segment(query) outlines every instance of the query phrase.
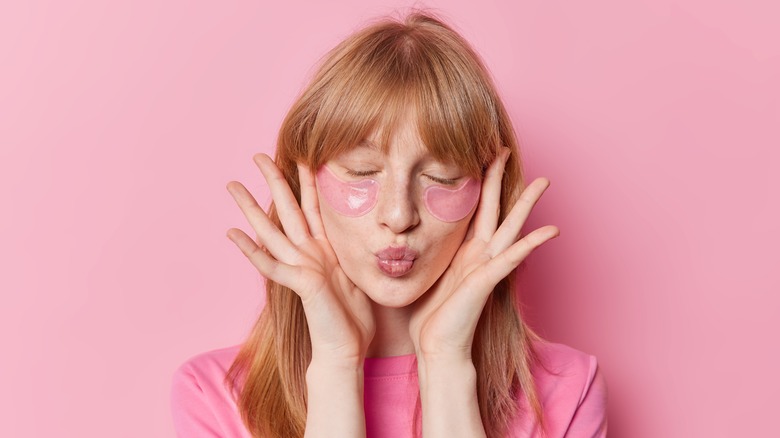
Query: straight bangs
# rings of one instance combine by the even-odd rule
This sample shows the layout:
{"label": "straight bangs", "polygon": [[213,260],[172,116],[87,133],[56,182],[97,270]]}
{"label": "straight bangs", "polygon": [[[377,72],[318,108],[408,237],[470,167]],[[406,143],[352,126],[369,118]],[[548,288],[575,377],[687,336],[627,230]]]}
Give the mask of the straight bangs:
{"label": "straight bangs", "polygon": [[441,27],[422,22],[410,26],[392,21],[375,24],[345,41],[330,52],[301,101],[302,108],[292,114],[307,115],[308,123],[298,120],[298,126],[308,128],[298,132],[300,136],[286,146],[296,146],[291,159],[305,162],[315,170],[334,157],[355,147],[372,136],[376,136],[377,146],[387,153],[390,137],[401,120],[411,114],[415,117],[419,137],[436,160],[457,165],[467,174],[481,179],[487,166],[495,157],[501,145],[500,125],[495,94],[487,72],[477,56],[465,41],[454,34],[442,31]]}
{"label": "straight bangs", "polygon": [[499,127],[496,100],[488,75],[478,58],[465,41],[450,33],[437,33],[433,35],[422,35],[421,41],[414,48],[419,51],[410,62],[412,73],[411,88],[414,92],[417,111],[417,128],[421,139],[435,158],[444,162],[453,162],[471,176],[481,179],[486,169],[496,156],[502,145]]}

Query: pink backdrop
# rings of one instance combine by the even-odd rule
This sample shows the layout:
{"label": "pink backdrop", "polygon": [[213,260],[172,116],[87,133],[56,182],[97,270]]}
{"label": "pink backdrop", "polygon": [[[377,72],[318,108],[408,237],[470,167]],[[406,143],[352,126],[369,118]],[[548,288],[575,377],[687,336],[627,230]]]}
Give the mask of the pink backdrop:
{"label": "pink backdrop", "polygon": [[[262,305],[259,276],[224,234],[229,227],[250,228],[224,187],[229,180],[240,180],[267,202],[252,154],[271,150],[282,118],[319,56],[365,20],[409,2],[344,0],[304,3],[156,1],[114,2],[7,1],[0,9],[0,170],[2,264],[0,322],[0,423],[5,437],[172,437],[168,406],[170,374],[180,362],[199,352],[241,342]],[[636,0],[463,2],[432,1],[480,51],[493,72],[520,133],[529,178],[545,175],[553,182],[529,225],[557,224],[563,234],[529,259],[523,293],[536,327],[549,338],[597,355],[609,383],[611,437],[765,436],[776,427],[778,376],[778,244],[780,36],[774,2]]]}

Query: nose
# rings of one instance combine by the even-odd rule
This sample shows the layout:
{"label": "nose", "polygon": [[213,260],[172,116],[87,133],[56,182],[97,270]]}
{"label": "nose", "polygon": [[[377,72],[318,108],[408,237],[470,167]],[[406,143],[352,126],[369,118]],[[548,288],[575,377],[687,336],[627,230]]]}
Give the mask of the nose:
{"label": "nose", "polygon": [[382,226],[386,227],[395,234],[400,234],[411,230],[419,223],[420,219],[417,203],[412,189],[412,185],[407,181],[399,181],[385,181],[380,190],[379,197],[376,208],[379,222]]}

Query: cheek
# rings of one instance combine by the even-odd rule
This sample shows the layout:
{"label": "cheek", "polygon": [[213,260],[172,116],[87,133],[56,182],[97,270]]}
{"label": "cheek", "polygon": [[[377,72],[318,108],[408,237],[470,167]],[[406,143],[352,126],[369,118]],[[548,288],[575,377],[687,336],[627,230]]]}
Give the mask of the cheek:
{"label": "cheek", "polygon": [[480,182],[473,178],[470,178],[465,184],[456,189],[450,189],[439,186],[432,186],[426,189],[424,193],[424,203],[427,209],[435,218],[444,222],[457,222],[468,216],[476,204],[480,196]]}
{"label": "cheek", "polygon": [[[320,210],[322,223],[326,237],[331,247],[335,253],[341,266],[348,272],[354,260],[360,260],[360,255],[363,247],[355,244],[356,241],[363,241],[366,237],[366,231],[368,228],[365,224],[366,215],[361,218],[354,218],[346,216],[330,208],[323,208]],[[326,202],[322,194],[320,197],[321,202]]]}
{"label": "cheek", "polygon": [[358,217],[366,214],[376,205],[379,188],[377,181],[368,179],[356,182],[346,182],[339,179],[324,165],[317,173],[317,180],[319,191],[328,204],[338,213],[350,217]]}

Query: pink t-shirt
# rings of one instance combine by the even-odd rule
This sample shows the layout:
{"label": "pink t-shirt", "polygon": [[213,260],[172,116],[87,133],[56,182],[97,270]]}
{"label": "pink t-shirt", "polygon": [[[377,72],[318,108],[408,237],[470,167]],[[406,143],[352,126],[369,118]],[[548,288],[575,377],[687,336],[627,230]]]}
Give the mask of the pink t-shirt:
{"label": "pink t-shirt", "polygon": [[[605,437],[607,429],[606,404],[607,399],[606,384],[595,357],[562,344],[545,342],[535,344],[540,356],[552,374],[537,366],[533,372],[548,429],[548,437]],[[240,437],[251,438],[242,421],[235,402],[223,384],[225,375],[239,349],[239,345],[199,354],[189,359],[174,372],[172,384],[171,406],[174,425],[178,437]],[[380,358],[366,358],[364,366],[364,400],[367,438],[396,438],[410,436],[418,388],[416,362],[415,355]],[[516,420],[509,430],[508,437],[539,437],[540,431],[531,414]],[[530,413],[526,399],[521,398],[519,407]]]}

